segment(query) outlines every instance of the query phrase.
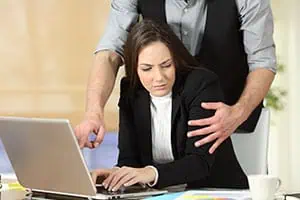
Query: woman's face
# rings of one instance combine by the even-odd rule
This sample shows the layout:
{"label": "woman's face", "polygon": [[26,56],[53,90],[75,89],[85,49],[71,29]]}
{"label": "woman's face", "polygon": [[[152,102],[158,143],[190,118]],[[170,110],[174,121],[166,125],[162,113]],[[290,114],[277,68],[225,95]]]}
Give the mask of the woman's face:
{"label": "woman's face", "polygon": [[141,50],[139,54],[138,59],[137,73],[141,82],[144,87],[151,95],[156,96],[162,96],[166,95],[171,91],[175,81],[175,66],[170,52],[168,48],[161,42],[153,42],[148,45]]}

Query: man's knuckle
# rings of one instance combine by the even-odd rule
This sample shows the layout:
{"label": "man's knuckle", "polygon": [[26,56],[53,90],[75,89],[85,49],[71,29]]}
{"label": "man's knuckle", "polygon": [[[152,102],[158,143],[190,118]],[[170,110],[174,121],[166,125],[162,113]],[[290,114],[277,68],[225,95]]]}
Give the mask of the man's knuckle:
{"label": "man's knuckle", "polygon": [[225,128],[223,123],[219,123],[219,129],[224,130],[224,128]]}
{"label": "man's knuckle", "polygon": [[214,134],[215,138],[219,138],[221,136],[221,132],[217,132]]}
{"label": "man's knuckle", "polygon": [[219,137],[218,136],[217,134],[213,134],[212,139],[211,137],[211,141],[215,140]]}
{"label": "man's knuckle", "polygon": [[219,116],[221,115],[216,115],[215,117],[215,121],[218,122],[220,122],[221,117]]}
{"label": "man's knuckle", "polygon": [[220,131],[220,127],[221,128],[219,124],[214,124],[214,129],[216,133],[219,129]]}

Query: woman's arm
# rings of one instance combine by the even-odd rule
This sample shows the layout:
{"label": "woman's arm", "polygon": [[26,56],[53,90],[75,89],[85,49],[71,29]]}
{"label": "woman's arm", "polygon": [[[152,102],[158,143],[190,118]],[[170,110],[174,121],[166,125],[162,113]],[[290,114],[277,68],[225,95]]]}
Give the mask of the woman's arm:
{"label": "woman's arm", "polygon": [[[211,167],[214,161],[215,154],[209,154],[208,151],[212,143],[212,142],[196,148],[194,143],[205,136],[199,136],[186,139],[185,150],[185,156],[180,159],[167,164],[155,165],[159,173],[158,181],[155,187],[160,188],[172,185],[180,184],[200,180],[209,175]],[[214,115],[214,110],[206,110],[201,107],[201,102],[211,102],[222,101],[223,97],[219,83],[217,78],[214,74],[205,72],[201,71],[201,73],[196,72],[189,76],[185,84],[184,90],[183,94],[188,113],[188,120],[206,118]],[[202,127],[188,126],[188,132]]]}
{"label": "woman's arm", "polygon": [[127,84],[126,80],[122,78],[121,85],[121,90],[119,102],[119,128],[118,145],[119,151],[118,162],[117,166],[121,167],[123,166],[138,167],[142,166],[140,161],[138,144],[136,132],[134,127],[133,118],[133,112],[131,104],[129,100],[128,94],[129,84]]}

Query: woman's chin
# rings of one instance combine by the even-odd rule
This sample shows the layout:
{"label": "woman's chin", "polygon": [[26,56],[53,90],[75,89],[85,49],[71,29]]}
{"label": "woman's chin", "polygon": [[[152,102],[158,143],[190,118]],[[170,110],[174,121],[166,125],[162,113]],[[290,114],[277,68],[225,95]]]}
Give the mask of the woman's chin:
{"label": "woman's chin", "polygon": [[154,91],[151,93],[153,96],[160,97],[164,96],[168,94],[169,94],[170,91],[168,90],[158,90]]}

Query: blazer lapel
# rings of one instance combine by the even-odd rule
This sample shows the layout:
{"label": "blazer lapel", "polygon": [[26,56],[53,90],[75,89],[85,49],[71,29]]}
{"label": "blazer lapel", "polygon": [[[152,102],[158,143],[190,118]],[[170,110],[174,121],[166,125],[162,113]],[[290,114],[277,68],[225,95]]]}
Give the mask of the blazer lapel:
{"label": "blazer lapel", "polygon": [[151,126],[151,122],[150,101],[150,97],[148,92],[143,89],[143,90],[138,91],[138,96],[136,99],[134,107],[135,107],[135,117],[136,115],[135,122],[136,124],[139,137],[139,141],[140,149],[142,150],[143,158],[143,164],[147,165],[148,164],[152,164],[152,145]]}
{"label": "blazer lapel", "polygon": [[175,95],[172,100],[172,109],[171,122],[171,126],[173,129],[174,125],[174,124],[176,120],[175,120],[179,110],[181,102],[181,99],[179,94],[175,94]]}
{"label": "blazer lapel", "polygon": [[180,113],[181,99],[180,95],[176,93],[172,100],[172,107],[171,124],[171,131],[172,149],[173,155],[175,159],[178,157],[178,138],[177,133],[178,135],[177,126],[177,119]]}

